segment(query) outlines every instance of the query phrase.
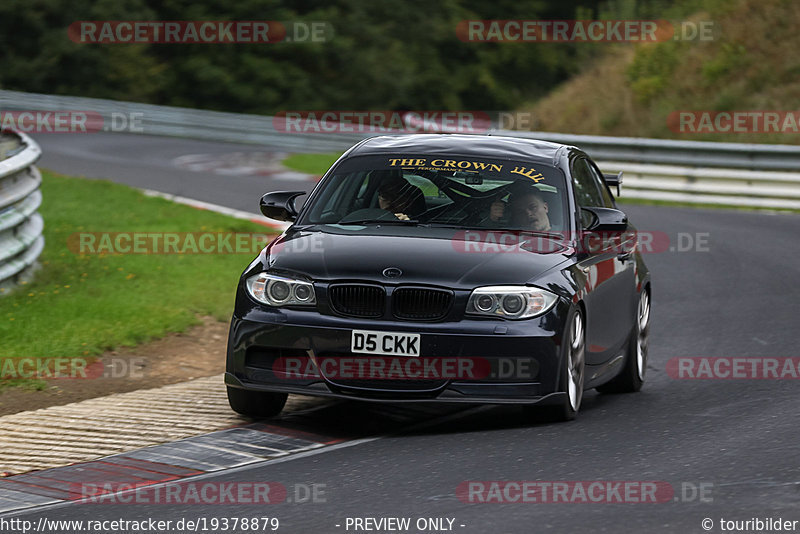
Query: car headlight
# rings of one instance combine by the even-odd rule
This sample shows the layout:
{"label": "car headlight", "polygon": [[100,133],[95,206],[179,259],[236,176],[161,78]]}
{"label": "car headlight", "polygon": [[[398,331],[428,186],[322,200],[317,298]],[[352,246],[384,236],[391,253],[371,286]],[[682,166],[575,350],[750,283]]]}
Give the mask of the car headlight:
{"label": "car headlight", "polygon": [[526,319],[540,315],[552,308],[558,298],[555,294],[540,288],[520,286],[488,286],[474,289],[470,296],[467,307],[467,313],[473,315],[492,316],[513,319]]}
{"label": "car headlight", "polygon": [[250,277],[246,281],[246,286],[249,294],[255,299],[266,304],[277,307],[290,305],[294,306],[311,305],[316,304],[313,284],[307,281],[274,275],[263,272]]}

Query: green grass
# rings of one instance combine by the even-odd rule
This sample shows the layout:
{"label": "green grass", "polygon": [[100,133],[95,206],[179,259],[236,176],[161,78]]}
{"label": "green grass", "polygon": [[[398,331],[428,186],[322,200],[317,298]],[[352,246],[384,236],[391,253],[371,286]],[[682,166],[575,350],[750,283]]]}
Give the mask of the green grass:
{"label": "green grass", "polygon": [[78,232],[239,232],[266,233],[267,228],[253,223],[143,195],[135,189],[105,181],[79,179],[43,172],[43,205],[39,210],[45,221],[45,248],[40,258],[42,266],[32,281],[0,299],[0,359],[10,357],[90,357],[121,346],[132,346],[199,323],[198,315],[210,315],[220,320],[229,320],[238,277],[256,253],[190,254],[79,254],[68,248],[68,238]]}
{"label": "green grass", "polygon": [[[679,131],[675,113],[683,111],[793,111],[797,109],[797,95],[800,90],[800,63],[795,52],[800,44],[800,34],[792,23],[796,18],[796,2],[784,0],[693,0],[665,10],[653,19],[713,24],[712,39],[687,41],[668,39],[659,43],[599,44],[592,48],[599,53],[570,79],[543,98],[522,107],[535,118],[534,130],[579,134],[679,139],[701,141],[800,144],[800,138],[790,123],[783,132],[750,131],[738,133]],[[612,16],[611,19],[651,19],[647,16]],[[620,7],[624,4],[634,6],[636,2],[608,2]]]}
{"label": "green grass", "polygon": [[289,156],[282,161],[283,165],[290,169],[318,176],[322,176],[341,155],[341,153],[319,154],[315,153],[313,154],[294,154]]}

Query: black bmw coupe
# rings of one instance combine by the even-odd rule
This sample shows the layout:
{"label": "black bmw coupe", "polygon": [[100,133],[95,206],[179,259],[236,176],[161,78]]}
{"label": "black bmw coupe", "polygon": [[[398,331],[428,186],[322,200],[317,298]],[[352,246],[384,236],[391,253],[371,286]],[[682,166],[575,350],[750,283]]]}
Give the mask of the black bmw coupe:
{"label": "black bmw coupe", "polygon": [[374,137],[358,143],[337,160],[298,209],[295,203],[306,191],[269,192],[260,200],[263,215],[292,225],[261,252],[240,277],[229,337],[225,380],[232,409],[247,416],[266,417],[280,413],[289,393],[389,402],[520,403],[564,421],[576,417],[585,390],[592,388],[611,393],[639,391],[647,368],[651,282],[638,245],[638,234],[612,198],[612,188],[619,188],[622,175],[603,175],[593,161],[577,147],[512,137],[435,134]]}

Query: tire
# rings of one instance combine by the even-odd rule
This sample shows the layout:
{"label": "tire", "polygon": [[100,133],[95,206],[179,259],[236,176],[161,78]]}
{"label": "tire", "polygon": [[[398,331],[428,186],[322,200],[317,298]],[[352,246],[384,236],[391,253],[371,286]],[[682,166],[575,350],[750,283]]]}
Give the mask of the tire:
{"label": "tire", "polygon": [[574,309],[570,312],[565,330],[559,383],[560,391],[567,393],[566,398],[559,405],[531,406],[526,408],[530,416],[536,421],[559,422],[574,420],[578,413],[582,400],[585,381],[585,323],[583,315],[579,309]]}
{"label": "tire", "polygon": [[288,394],[283,393],[252,391],[227,386],[227,394],[230,407],[236,412],[242,415],[254,418],[266,418],[275,416],[279,414],[283,408],[288,398]]}
{"label": "tire", "polygon": [[640,295],[635,324],[628,341],[624,366],[616,377],[607,383],[596,388],[598,392],[610,394],[639,392],[644,384],[647,367],[650,309],[650,297],[647,289],[643,289]]}

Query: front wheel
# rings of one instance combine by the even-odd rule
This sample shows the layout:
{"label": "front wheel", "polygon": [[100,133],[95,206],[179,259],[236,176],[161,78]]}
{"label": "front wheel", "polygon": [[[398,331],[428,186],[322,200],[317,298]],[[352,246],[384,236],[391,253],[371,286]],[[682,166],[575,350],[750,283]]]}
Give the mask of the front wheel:
{"label": "front wheel", "polygon": [[288,394],[284,393],[252,391],[227,386],[227,395],[230,407],[236,412],[242,415],[254,418],[264,418],[276,416],[281,412],[288,398]]}
{"label": "front wheel", "polygon": [[640,294],[636,321],[629,340],[624,367],[616,377],[607,383],[596,388],[600,393],[627,393],[640,391],[644,382],[647,368],[650,312],[650,298],[647,290],[643,289]]}
{"label": "front wheel", "polygon": [[559,405],[545,406],[532,406],[528,408],[530,414],[536,419],[542,418],[548,421],[569,421],[575,419],[580,408],[583,396],[585,379],[585,332],[583,315],[579,309],[574,309],[570,313],[564,338],[565,342],[563,351],[560,377],[561,391],[565,393],[564,399]]}

